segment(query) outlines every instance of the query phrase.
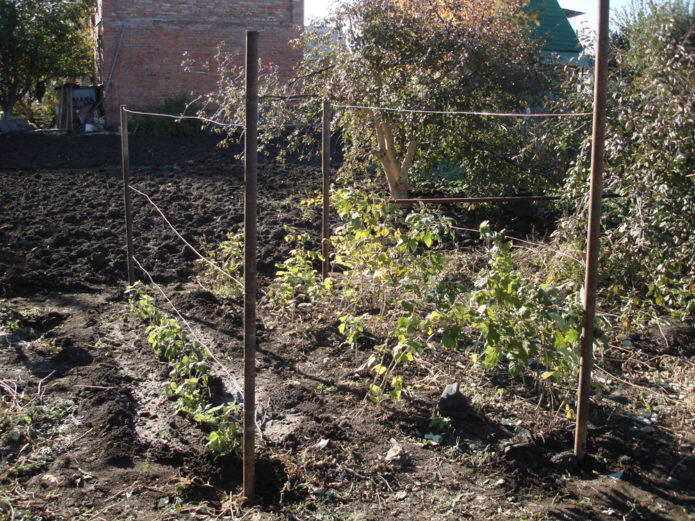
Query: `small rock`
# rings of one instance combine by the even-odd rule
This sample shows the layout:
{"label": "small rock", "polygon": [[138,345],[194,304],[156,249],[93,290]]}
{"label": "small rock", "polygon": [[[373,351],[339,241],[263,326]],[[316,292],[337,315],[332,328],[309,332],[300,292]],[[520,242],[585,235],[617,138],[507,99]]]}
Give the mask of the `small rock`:
{"label": "small rock", "polygon": [[390,439],[391,447],[384,458],[388,462],[400,461],[405,455],[405,452],[401,445],[393,438]]}
{"label": "small rock", "polygon": [[518,425],[515,430],[515,435],[513,439],[514,443],[519,443],[534,444],[534,439],[532,433],[527,429]]}
{"label": "small rock", "polygon": [[401,501],[407,498],[408,494],[408,492],[404,490],[401,490],[396,493],[393,498],[394,498],[395,501]]}
{"label": "small rock", "polygon": [[442,442],[443,438],[443,436],[438,434],[428,433],[424,435],[424,439],[428,441],[432,444],[434,445],[438,445]]}
{"label": "small rock", "polygon": [[47,488],[55,488],[61,486],[61,480],[57,477],[51,474],[44,474],[40,479],[40,483],[42,487]]}
{"label": "small rock", "polygon": [[329,442],[329,440],[327,439],[322,439],[316,444],[316,448],[320,449],[324,449],[328,446]]}
{"label": "small rock", "polygon": [[471,411],[466,398],[460,391],[460,385],[457,381],[457,383],[448,384],[445,388],[437,404],[437,410],[441,416],[462,419],[467,419],[471,417]]}

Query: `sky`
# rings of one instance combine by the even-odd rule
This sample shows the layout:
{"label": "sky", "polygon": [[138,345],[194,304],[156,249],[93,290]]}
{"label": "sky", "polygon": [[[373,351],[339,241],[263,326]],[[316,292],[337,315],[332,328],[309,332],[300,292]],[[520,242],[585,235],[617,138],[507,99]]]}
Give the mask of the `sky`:
{"label": "sky", "polygon": [[[586,13],[586,15],[574,18],[570,20],[575,30],[579,30],[585,25],[590,29],[597,30],[598,10],[599,0],[558,0],[561,7]],[[320,18],[327,15],[333,2],[332,0],[305,0],[305,23],[314,18]],[[611,18],[614,18],[614,12],[619,12],[626,6],[630,4],[632,0],[610,0]]]}
{"label": "sky", "polygon": [[[580,29],[585,25],[591,30],[596,31],[598,23],[598,12],[599,0],[559,0],[559,4],[563,8],[569,9],[586,13],[586,15],[570,19],[572,25],[576,31]],[[632,0],[610,0],[610,9],[611,23],[612,25],[616,13],[622,12],[623,9],[631,4]]]}

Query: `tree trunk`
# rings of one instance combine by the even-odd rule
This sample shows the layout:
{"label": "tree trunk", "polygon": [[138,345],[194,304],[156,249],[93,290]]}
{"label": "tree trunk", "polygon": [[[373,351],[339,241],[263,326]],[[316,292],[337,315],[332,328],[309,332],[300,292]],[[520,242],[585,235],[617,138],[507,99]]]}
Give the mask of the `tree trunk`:
{"label": "tree trunk", "polygon": [[7,120],[11,118],[13,114],[13,108],[16,101],[17,100],[9,99],[8,101],[8,105],[2,107],[3,111],[3,119]]}
{"label": "tree trunk", "polygon": [[409,185],[408,178],[409,173],[417,146],[417,141],[413,139],[409,141],[405,157],[400,163],[396,154],[393,132],[389,123],[383,120],[378,112],[374,112],[373,116],[378,145],[376,154],[381,164],[386,176],[389,188],[391,198],[396,199],[404,199],[408,198]]}

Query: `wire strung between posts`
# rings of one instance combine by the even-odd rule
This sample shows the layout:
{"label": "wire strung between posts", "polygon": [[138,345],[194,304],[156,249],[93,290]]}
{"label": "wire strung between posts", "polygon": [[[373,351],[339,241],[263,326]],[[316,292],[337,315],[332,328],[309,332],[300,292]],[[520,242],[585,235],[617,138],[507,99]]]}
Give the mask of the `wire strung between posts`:
{"label": "wire strung between posts", "polygon": [[150,284],[154,286],[169,305],[174,313],[183,324],[194,339],[196,341],[206,350],[209,355],[219,366],[225,374],[231,381],[238,395],[243,397],[243,391],[237,381],[229,371],[214,354],[211,350],[195,333],[188,322],[178,310],[163,290],[153,279],[151,275],[140,263],[134,256],[133,258],[134,262],[149,280]]}
{"label": "wire strung between posts", "polygon": [[223,123],[218,121],[203,117],[195,116],[177,115],[158,113],[151,113],[138,111],[134,111],[129,109],[124,109],[127,113],[139,115],[149,116],[162,117],[179,120],[188,119],[198,120],[222,127],[237,128],[245,128],[245,125],[238,123]]}
{"label": "wire strung between posts", "polygon": [[366,110],[373,110],[391,112],[418,114],[456,115],[471,116],[509,117],[534,117],[538,118],[545,117],[584,117],[593,115],[593,112],[567,113],[505,113],[487,112],[465,111],[450,111],[417,109],[411,109],[387,107],[358,105],[348,105],[334,104],[334,108]]}
{"label": "wire strung between posts", "polygon": [[151,204],[164,220],[169,227],[180,240],[197,256],[199,260],[203,261],[226,277],[241,288],[245,288],[242,283],[198,252],[174,227],[161,210],[152,200],[148,195],[138,190],[130,185],[128,185],[128,188],[147,199],[147,201]]}

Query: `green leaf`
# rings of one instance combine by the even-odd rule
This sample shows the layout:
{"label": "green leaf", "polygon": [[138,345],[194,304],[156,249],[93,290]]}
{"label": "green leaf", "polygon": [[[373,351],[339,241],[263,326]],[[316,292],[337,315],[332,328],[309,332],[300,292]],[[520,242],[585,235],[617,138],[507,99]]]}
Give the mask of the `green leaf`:
{"label": "green leaf", "polygon": [[580,335],[579,331],[578,331],[574,329],[569,329],[565,335],[565,339],[568,344],[573,345],[577,343],[579,341]]}
{"label": "green leaf", "polygon": [[442,340],[442,344],[446,347],[450,349],[453,349],[457,347],[458,343],[458,338],[451,333],[451,331],[448,331],[443,335]]}

